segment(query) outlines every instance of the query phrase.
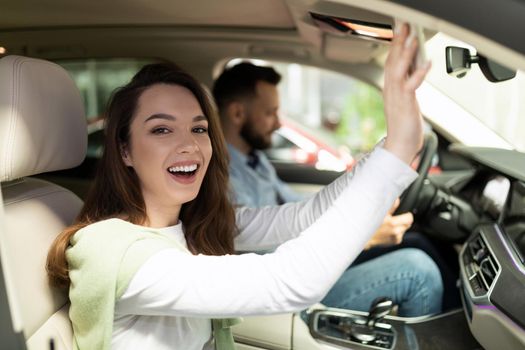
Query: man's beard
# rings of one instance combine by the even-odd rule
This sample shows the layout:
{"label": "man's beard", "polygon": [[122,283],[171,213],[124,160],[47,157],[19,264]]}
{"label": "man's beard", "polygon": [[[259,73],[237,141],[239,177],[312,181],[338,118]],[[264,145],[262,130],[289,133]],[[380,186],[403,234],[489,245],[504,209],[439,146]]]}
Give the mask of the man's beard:
{"label": "man's beard", "polygon": [[266,140],[264,136],[256,130],[253,123],[249,119],[243,126],[240,133],[241,137],[254,149],[263,150],[267,149],[271,147],[271,140]]}

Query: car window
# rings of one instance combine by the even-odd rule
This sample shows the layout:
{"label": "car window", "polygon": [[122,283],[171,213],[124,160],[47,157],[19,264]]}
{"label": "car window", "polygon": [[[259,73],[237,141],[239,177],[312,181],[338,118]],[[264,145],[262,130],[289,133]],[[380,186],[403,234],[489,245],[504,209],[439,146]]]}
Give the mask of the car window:
{"label": "car window", "polygon": [[145,59],[123,58],[117,58],[113,59],[90,59],[57,61],[56,63],[60,65],[67,70],[75,82],[79,90],[84,103],[88,127],[88,149],[87,153],[88,157],[97,157],[101,155],[103,137],[102,124],[102,116],[106,108],[107,103],[112,93],[115,89],[128,83],[136,72],[143,66],[154,61]]}
{"label": "car window", "polygon": [[[314,166],[321,170],[333,170],[340,171],[351,166],[355,157],[363,152],[369,151],[386,133],[386,129],[381,92],[373,86],[345,75],[327,70],[299,64],[253,60],[253,64],[273,66],[283,77],[278,86],[280,97],[280,114],[283,127],[275,135],[272,149],[267,152],[272,161],[301,163]],[[227,67],[237,64],[242,59],[236,59],[228,62]],[[283,142],[283,137],[289,142]]]}

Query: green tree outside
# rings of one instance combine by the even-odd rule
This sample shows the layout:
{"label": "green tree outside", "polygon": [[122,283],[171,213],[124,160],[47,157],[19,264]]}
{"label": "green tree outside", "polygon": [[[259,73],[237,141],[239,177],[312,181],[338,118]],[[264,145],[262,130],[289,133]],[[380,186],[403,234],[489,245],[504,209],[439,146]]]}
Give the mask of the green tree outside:
{"label": "green tree outside", "polygon": [[341,121],[336,130],[336,134],[339,142],[346,144],[354,154],[370,150],[377,142],[381,138],[386,134],[386,124],[384,116],[383,101],[381,93],[376,89],[366,84],[360,82],[356,82],[356,88],[346,97],[344,106],[341,116]]}

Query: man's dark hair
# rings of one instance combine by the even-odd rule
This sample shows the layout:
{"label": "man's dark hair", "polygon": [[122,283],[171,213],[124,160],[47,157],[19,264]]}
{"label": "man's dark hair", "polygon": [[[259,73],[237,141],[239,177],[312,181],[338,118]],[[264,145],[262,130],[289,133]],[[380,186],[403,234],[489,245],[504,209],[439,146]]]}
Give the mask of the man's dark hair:
{"label": "man's dark hair", "polygon": [[247,98],[253,98],[256,94],[256,86],[257,82],[262,81],[275,85],[279,83],[281,79],[281,75],[272,68],[268,67],[258,66],[247,62],[243,62],[223,71],[223,72],[215,82],[213,89],[213,95],[221,115],[225,109],[231,102]]}

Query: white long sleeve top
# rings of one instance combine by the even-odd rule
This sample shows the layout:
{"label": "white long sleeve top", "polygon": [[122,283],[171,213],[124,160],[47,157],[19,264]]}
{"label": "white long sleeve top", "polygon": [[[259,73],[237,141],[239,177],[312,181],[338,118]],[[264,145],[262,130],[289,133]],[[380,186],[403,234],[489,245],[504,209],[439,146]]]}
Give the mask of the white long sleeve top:
{"label": "white long sleeve top", "polygon": [[[116,303],[112,342],[112,349],[198,350],[212,348],[210,318],[219,318],[292,312],[298,311],[320,301],[359,253],[380,224],[394,201],[417,175],[409,166],[381,147],[377,147],[367,158],[356,165],[351,173],[345,174],[310,199],[297,203],[289,203],[279,207],[241,208],[236,211],[236,218],[240,233],[234,240],[237,251],[248,251],[277,248],[273,253],[262,255],[250,253],[238,255],[214,256],[195,255],[175,249],[165,249],[150,257],[133,277],[126,291]],[[163,229],[186,245],[182,224]]]}

